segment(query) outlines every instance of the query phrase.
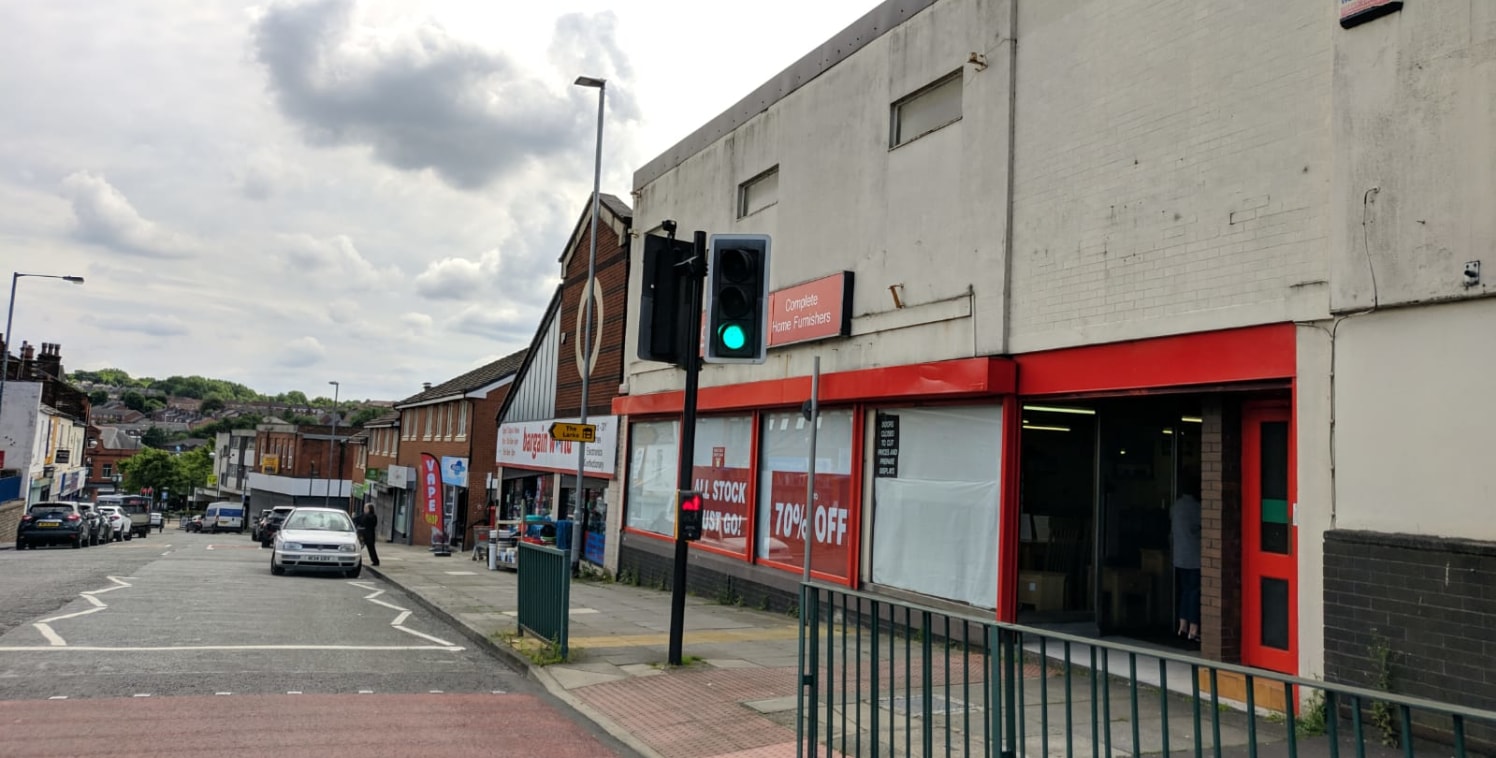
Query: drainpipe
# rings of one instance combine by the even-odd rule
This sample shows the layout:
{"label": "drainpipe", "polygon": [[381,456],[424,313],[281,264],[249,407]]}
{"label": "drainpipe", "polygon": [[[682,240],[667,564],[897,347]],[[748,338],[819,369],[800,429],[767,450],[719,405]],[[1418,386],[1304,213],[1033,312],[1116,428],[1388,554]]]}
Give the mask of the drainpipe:
{"label": "drainpipe", "polygon": [[1007,157],[1007,191],[1003,259],[1002,324],[1001,355],[1010,354],[1011,324],[1012,310],[1011,306],[1014,230],[1014,192],[1016,181],[1015,163],[1016,157],[1016,87],[1017,83],[1016,68],[1018,60],[1018,12],[1019,0],[1009,0],[1010,13],[1009,24],[1009,97]]}

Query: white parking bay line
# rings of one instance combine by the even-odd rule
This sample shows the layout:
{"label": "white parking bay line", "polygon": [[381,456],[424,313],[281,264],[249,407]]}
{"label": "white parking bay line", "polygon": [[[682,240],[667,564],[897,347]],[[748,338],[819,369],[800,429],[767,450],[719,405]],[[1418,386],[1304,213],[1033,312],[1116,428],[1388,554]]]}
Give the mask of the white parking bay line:
{"label": "white parking bay line", "polygon": [[[465,647],[444,643],[435,645],[224,645],[178,646],[123,646],[119,647],[74,645],[70,646],[0,646],[0,652],[37,652],[41,651],[78,652],[166,652],[255,650],[268,651],[386,651],[395,652],[436,650],[451,652],[464,651]],[[436,641],[437,639],[400,627],[404,631]]]}
{"label": "white parking bay line", "polygon": [[132,696],[135,698],[146,698],[151,697],[151,693],[136,693]]}
{"label": "white parking bay line", "polygon": [[373,694],[373,690],[360,690],[359,689],[358,694],[362,695],[369,694]]}
{"label": "white parking bay line", "polygon": [[217,696],[227,696],[232,694],[231,692],[221,691],[219,692],[215,692],[216,697]]}
{"label": "white parking bay line", "polygon": [[285,694],[292,695],[299,695],[303,694],[302,691],[287,691],[287,693]]}
{"label": "white parking bay line", "polygon": [[51,700],[67,700],[69,696],[62,695],[57,696],[52,696],[47,699]]}
{"label": "white parking bay line", "polygon": [[448,575],[455,576],[470,576],[477,575],[477,572],[471,571],[445,571],[444,573]]}

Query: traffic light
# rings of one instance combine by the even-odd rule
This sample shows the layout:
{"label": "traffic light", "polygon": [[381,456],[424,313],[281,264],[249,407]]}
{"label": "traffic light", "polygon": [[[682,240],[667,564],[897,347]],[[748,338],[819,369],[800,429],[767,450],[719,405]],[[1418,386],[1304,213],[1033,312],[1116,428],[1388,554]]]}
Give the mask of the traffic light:
{"label": "traffic light", "polygon": [[656,235],[646,235],[644,239],[643,278],[637,353],[640,359],[682,365],[689,349],[697,348],[694,342],[687,333],[690,316],[690,304],[687,296],[685,270],[680,264],[693,254],[690,240],[678,240]]}
{"label": "traffic light", "polygon": [[703,497],[700,491],[683,490],[678,492],[677,527],[677,537],[689,541],[695,541],[701,538],[703,515]]}
{"label": "traffic light", "polygon": [[706,344],[704,361],[710,363],[762,363],[765,359],[767,340],[768,277],[770,254],[770,237],[766,235],[723,235],[712,236],[709,255],[708,282],[705,295]]}

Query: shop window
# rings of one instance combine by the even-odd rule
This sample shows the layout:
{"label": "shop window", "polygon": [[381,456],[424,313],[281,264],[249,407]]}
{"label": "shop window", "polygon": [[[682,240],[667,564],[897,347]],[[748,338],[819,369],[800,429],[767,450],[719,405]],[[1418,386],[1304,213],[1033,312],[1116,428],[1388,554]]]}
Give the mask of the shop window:
{"label": "shop window", "polygon": [[1002,417],[999,405],[959,407],[882,409],[873,415],[873,452],[866,457],[873,472],[872,579],[876,583],[986,608],[996,607]]}
{"label": "shop window", "polygon": [[693,489],[703,492],[704,508],[701,544],[747,557],[751,522],[749,494],[752,477],[751,461],[752,457],[753,421],[751,416],[701,418],[697,420],[693,464]]}
{"label": "shop window", "polygon": [[[758,488],[757,557],[800,570],[803,566],[807,457],[809,442],[809,423],[797,411],[763,415]],[[856,522],[852,501],[853,416],[850,410],[821,411],[816,446],[815,501],[810,520],[813,571],[849,579],[852,540]]]}
{"label": "shop window", "polygon": [[779,167],[776,166],[743,183],[739,188],[737,214],[739,218],[745,217],[776,204],[779,198]]}
{"label": "shop window", "polygon": [[429,406],[424,409],[424,415],[425,421],[423,438],[430,441],[432,438],[434,419],[434,408]]}
{"label": "shop window", "polygon": [[893,104],[891,124],[890,147],[897,147],[960,120],[962,116],[962,73],[957,71]]}
{"label": "shop window", "polygon": [[113,463],[104,463],[102,467],[102,477],[106,479],[112,478],[113,474]]}
{"label": "shop window", "polygon": [[674,421],[633,423],[630,427],[630,463],[626,517],[628,527],[664,535],[674,535],[674,499],[677,486],[678,458],[678,423]]}

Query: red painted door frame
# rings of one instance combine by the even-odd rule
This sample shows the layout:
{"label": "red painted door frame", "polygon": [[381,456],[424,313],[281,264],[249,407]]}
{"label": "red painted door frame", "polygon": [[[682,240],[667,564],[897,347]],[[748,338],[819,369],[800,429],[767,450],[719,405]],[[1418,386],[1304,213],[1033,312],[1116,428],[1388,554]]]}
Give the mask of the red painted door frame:
{"label": "red painted door frame", "polygon": [[[1244,664],[1291,674],[1298,673],[1298,571],[1299,549],[1296,521],[1296,433],[1292,407],[1287,401],[1247,403],[1243,408],[1241,422],[1242,463],[1241,468],[1242,525],[1241,618],[1241,655]],[[1283,423],[1287,425],[1287,486],[1288,554],[1262,551],[1263,498],[1261,477],[1262,465],[1261,455],[1262,427],[1264,423]],[[1284,650],[1262,644],[1262,599],[1261,583],[1264,578],[1284,580],[1287,584],[1288,649]]]}

